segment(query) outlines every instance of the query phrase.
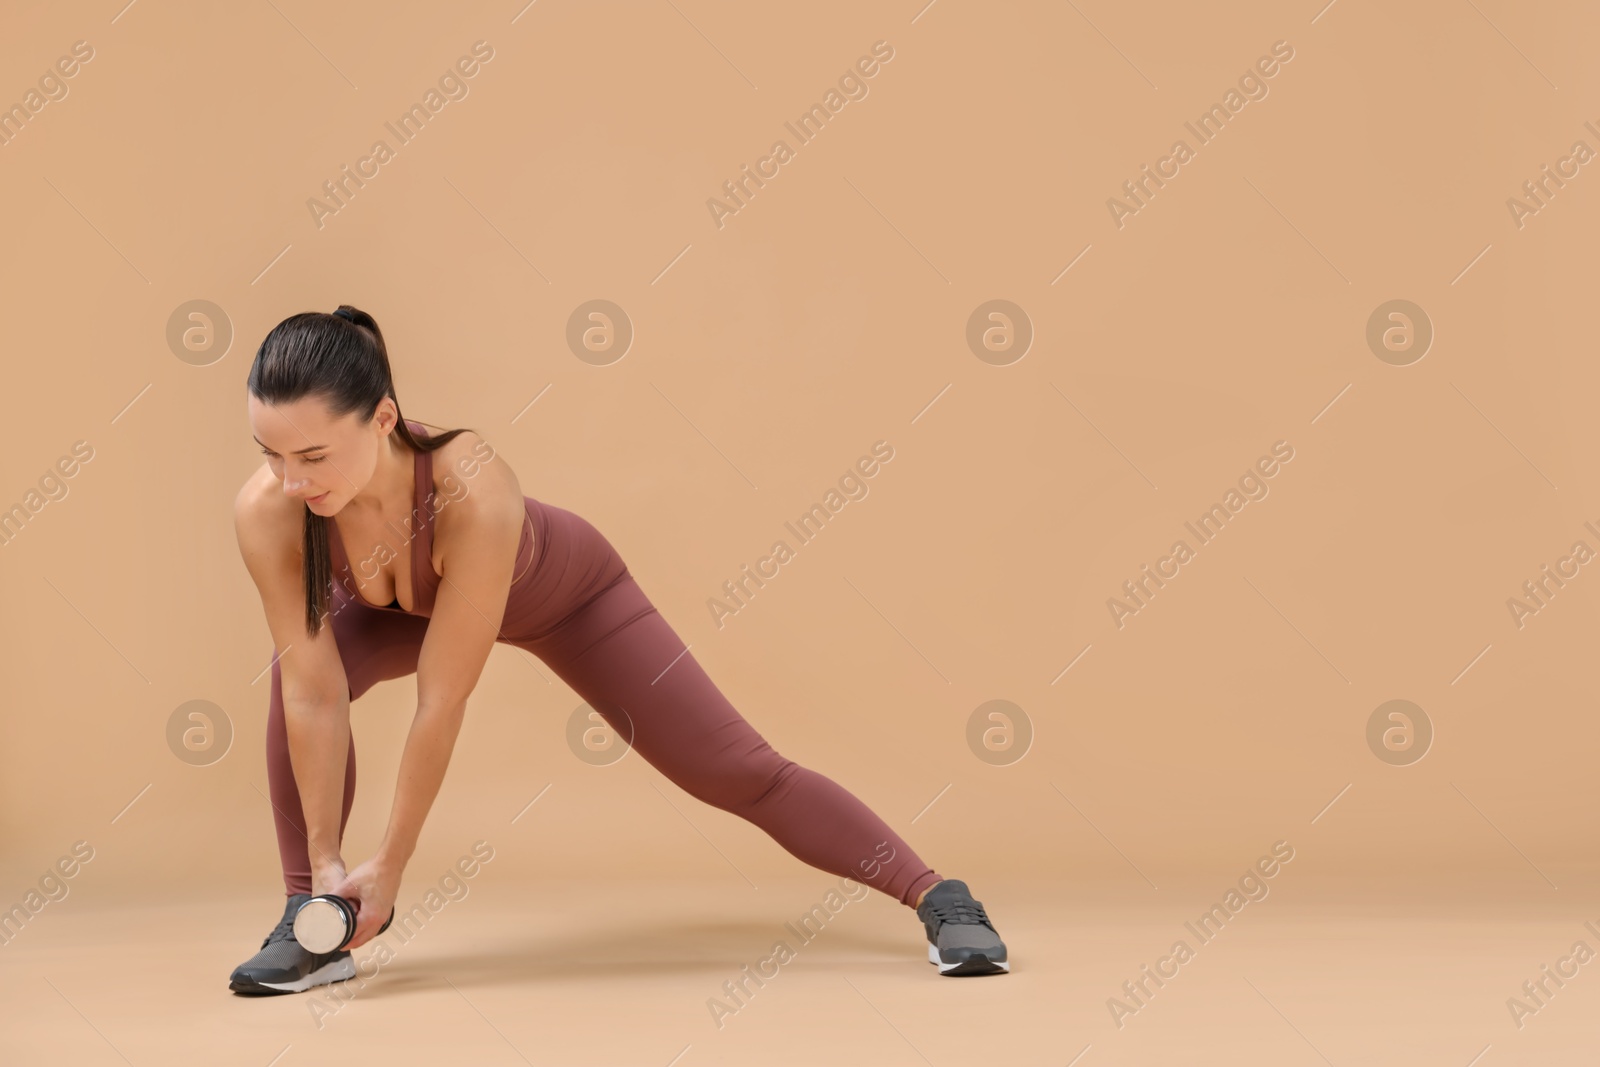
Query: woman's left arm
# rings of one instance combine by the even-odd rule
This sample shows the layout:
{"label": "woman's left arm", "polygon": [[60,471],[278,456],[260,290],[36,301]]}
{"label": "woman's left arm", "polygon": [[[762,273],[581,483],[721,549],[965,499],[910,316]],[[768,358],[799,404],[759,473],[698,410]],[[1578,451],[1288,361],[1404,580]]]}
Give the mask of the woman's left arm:
{"label": "woman's left arm", "polygon": [[440,550],[440,587],[419,654],[417,669],[418,707],[403,750],[388,827],[373,858],[349,873],[347,885],[361,901],[356,935],[347,947],[355,948],[369,940],[389,916],[402,873],[415,848],[424,821],[442,783],[464,715],[466,703],[499,636],[526,511],[519,484],[506,463],[489,462],[480,467],[469,492],[449,504],[449,543]]}

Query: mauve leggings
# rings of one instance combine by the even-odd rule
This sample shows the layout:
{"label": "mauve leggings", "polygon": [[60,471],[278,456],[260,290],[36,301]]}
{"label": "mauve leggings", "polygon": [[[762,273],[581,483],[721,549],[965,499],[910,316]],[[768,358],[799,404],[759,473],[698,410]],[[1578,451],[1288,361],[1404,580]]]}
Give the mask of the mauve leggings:
{"label": "mauve leggings", "polygon": [[[940,878],[875,812],[836,782],[777,753],[733,707],[644,594],[613,547],[593,525],[571,511],[526,498],[537,541],[532,570],[515,583],[498,640],[535,654],[623,737],[645,760],[693,797],[752,822],[804,863],[881,891],[908,906]],[[378,681],[414,674],[428,619],[421,615],[375,608],[351,597],[336,583],[331,619],[353,701]],[[267,729],[268,777],[286,894],[312,892],[305,820],[289,754],[275,648]],[[355,752],[352,738],[345,774],[340,834],[348,821],[355,793]]]}

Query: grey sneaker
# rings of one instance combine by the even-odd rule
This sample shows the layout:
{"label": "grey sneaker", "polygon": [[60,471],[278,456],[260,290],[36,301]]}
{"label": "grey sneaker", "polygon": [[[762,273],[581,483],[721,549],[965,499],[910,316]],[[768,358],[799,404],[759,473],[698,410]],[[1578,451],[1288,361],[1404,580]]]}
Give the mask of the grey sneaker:
{"label": "grey sneaker", "polygon": [[296,911],[310,898],[310,894],[292,894],[287,899],[283,917],[262,942],[261,951],[234,970],[230,976],[229,989],[239,993],[277,994],[303,991],[314,986],[355,977],[356,970],[349,950],[323,954],[312,953],[302,947],[293,935],[293,922]]}
{"label": "grey sneaker", "polygon": [[990,974],[1010,971],[1006,947],[999,937],[980,902],[971,897],[965,882],[954,879],[946,879],[934,884],[916,910],[924,925],[929,944],[929,963],[938,964],[940,975],[961,976]]}

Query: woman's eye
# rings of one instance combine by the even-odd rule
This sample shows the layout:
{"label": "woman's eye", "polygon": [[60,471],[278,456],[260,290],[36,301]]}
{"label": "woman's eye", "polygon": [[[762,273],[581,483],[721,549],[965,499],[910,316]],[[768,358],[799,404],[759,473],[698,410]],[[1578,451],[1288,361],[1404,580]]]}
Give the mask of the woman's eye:
{"label": "woman's eye", "polygon": [[[325,460],[327,456],[318,456],[316,457],[305,457],[306,462],[311,463],[319,463]],[[279,458],[275,454],[264,448],[260,451],[270,458]]]}

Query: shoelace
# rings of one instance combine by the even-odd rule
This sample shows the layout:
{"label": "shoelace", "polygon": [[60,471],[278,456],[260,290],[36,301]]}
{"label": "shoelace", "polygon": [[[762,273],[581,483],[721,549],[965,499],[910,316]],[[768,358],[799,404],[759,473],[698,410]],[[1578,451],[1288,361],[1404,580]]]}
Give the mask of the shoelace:
{"label": "shoelace", "polygon": [[263,949],[273,942],[287,940],[293,938],[293,929],[294,913],[287,913],[263,941],[261,946]]}
{"label": "shoelace", "polygon": [[982,905],[974,899],[959,899],[935,901],[931,903],[930,909],[935,917],[942,923],[971,924],[980,924],[993,927]]}

